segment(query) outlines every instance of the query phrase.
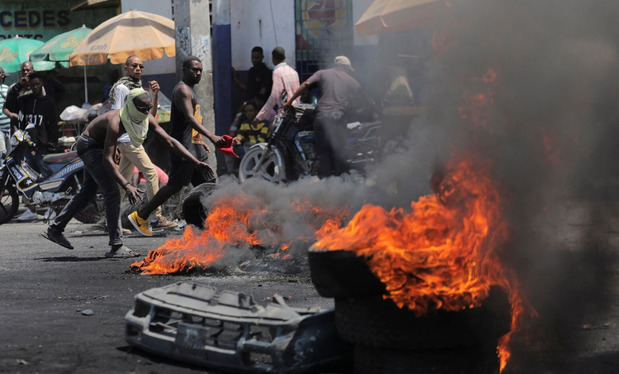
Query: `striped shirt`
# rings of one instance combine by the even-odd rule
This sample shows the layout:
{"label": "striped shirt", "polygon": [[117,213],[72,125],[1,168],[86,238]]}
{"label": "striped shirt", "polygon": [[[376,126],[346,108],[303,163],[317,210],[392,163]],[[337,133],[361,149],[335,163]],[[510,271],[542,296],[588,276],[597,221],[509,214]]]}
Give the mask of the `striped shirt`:
{"label": "striped shirt", "polygon": [[[281,109],[283,106],[284,100],[292,96],[299,87],[299,77],[297,72],[285,62],[282,62],[275,66],[272,77],[273,83],[270,96],[256,117],[259,120],[263,120],[267,118],[276,105]],[[298,98],[295,102],[298,102]]]}
{"label": "striped shirt", "polygon": [[0,129],[3,130],[8,130],[10,127],[10,118],[3,113],[4,103],[5,105],[6,98],[8,91],[8,86],[4,84],[0,85]]}
{"label": "striped shirt", "polygon": [[252,145],[263,142],[266,142],[269,134],[269,128],[265,122],[260,122],[255,125],[251,123],[247,122],[243,122],[240,126],[236,136],[241,142],[248,141]]}

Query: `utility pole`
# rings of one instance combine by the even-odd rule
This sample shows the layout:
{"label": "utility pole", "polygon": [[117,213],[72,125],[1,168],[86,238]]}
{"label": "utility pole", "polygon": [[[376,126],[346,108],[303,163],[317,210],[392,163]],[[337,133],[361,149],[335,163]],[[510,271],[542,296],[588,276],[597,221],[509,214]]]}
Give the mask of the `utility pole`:
{"label": "utility pole", "polygon": [[[182,61],[189,56],[196,56],[202,61],[203,69],[202,79],[194,88],[203,118],[202,122],[206,129],[215,133],[214,92],[213,79],[212,46],[209,1],[195,1],[175,0],[173,4],[173,10],[176,34],[176,70],[177,80],[182,80]],[[213,170],[217,170],[217,163],[215,157],[209,157],[209,163]],[[211,143],[210,148],[213,148]]]}

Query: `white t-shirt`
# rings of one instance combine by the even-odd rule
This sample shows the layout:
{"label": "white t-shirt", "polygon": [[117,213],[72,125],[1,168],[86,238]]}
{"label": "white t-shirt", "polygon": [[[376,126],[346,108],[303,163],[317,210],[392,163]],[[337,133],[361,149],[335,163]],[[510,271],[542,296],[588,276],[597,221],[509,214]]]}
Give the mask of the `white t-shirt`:
{"label": "white t-shirt", "polygon": [[[130,90],[123,84],[118,84],[115,89],[115,94],[116,99],[113,105],[112,104],[112,109],[121,109],[125,102]],[[129,143],[130,139],[129,134],[125,132],[117,139],[117,143]]]}

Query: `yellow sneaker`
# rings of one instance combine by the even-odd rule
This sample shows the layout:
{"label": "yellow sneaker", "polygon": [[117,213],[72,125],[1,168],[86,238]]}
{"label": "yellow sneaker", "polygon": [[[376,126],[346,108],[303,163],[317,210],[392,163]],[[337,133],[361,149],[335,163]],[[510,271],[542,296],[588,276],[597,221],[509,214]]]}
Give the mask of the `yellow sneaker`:
{"label": "yellow sneaker", "polygon": [[149,226],[148,220],[143,219],[139,216],[137,211],[133,211],[129,216],[128,214],[128,220],[139,233],[144,236],[152,236],[152,232]]}

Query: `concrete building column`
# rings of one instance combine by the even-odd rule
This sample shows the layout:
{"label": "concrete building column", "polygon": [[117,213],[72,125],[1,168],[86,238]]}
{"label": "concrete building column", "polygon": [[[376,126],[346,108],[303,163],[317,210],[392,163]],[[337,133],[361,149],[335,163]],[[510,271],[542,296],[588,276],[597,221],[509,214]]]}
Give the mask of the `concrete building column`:
{"label": "concrete building column", "polygon": [[[182,61],[187,57],[192,55],[198,57],[203,63],[203,75],[201,81],[194,88],[203,118],[202,122],[206,129],[212,132],[216,132],[215,123],[212,48],[212,40],[210,32],[210,13],[208,1],[175,1],[173,5],[176,34],[176,67],[177,81],[182,79]],[[209,157],[209,164],[217,171],[217,163],[215,157]],[[214,148],[212,144],[208,144],[210,148]]]}

